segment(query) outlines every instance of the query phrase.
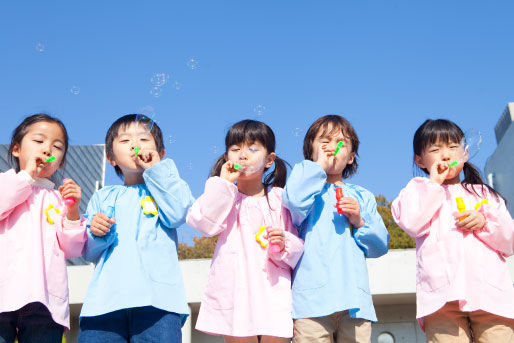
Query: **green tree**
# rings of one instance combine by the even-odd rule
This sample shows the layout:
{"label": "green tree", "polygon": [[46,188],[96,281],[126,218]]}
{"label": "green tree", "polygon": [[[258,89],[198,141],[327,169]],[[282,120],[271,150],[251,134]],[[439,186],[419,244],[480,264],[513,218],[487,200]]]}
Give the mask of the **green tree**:
{"label": "green tree", "polygon": [[377,206],[377,210],[381,216],[390,236],[389,248],[394,249],[415,248],[415,240],[412,238],[399,227],[394,220],[391,211],[391,202],[386,199],[385,196],[379,194],[376,198]]}
{"label": "green tree", "polygon": [[193,247],[186,244],[180,243],[178,249],[178,256],[180,260],[185,259],[211,258],[212,258],[217,241],[218,236],[212,237],[199,237],[195,236],[193,239]]}

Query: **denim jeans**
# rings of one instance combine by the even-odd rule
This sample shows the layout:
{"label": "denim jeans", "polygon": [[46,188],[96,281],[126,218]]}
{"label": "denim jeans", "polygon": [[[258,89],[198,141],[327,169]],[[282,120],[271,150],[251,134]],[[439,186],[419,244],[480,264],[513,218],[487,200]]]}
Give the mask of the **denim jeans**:
{"label": "denim jeans", "polygon": [[96,343],[100,342],[111,343],[138,343],[142,342],[149,343],[180,343],[182,339],[181,332],[181,319],[178,314],[158,309],[150,306],[143,307],[124,309],[97,316],[87,317],[81,317],[80,322],[80,330],[78,340],[79,343]]}
{"label": "denim jeans", "polygon": [[41,302],[30,303],[15,311],[0,313],[0,343],[13,343],[17,337],[19,343],[61,343],[64,330],[63,326],[54,322],[48,309]]}

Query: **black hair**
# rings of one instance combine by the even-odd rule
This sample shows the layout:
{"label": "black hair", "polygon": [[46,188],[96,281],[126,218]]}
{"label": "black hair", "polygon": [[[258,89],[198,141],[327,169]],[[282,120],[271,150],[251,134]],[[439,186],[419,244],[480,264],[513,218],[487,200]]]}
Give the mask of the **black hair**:
{"label": "black hair", "polygon": [[[145,115],[139,114],[129,114],[123,116],[119,118],[110,126],[108,130],[105,138],[106,154],[109,159],[112,159],[114,157],[113,148],[113,143],[114,139],[118,136],[118,132],[121,127],[125,128],[131,124],[135,123],[137,119],[137,121],[145,125],[151,126],[150,133],[153,137],[155,142],[158,153],[162,153],[164,150],[164,146],[162,132],[159,126],[152,119]],[[117,166],[115,166],[115,171],[118,176],[123,180],[123,175],[121,169]]]}
{"label": "black hair", "polygon": [[53,117],[47,114],[39,113],[27,117],[14,129],[12,134],[11,141],[8,151],[8,160],[10,167],[15,169],[18,173],[20,170],[19,159],[13,155],[13,150],[16,145],[21,145],[22,139],[27,133],[31,125],[40,122],[45,122],[54,123],[58,125],[61,129],[63,134],[64,141],[64,145],[63,158],[60,167],[64,165],[68,148],[69,140],[68,134],[66,129],[62,121],[55,117]]}
{"label": "black hair", "polygon": [[[225,153],[218,158],[211,170],[210,176],[220,176],[223,164],[227,162],[226,157],[228,150],[231,146],[247,142],[252,143],[256,141],[260,142],[266,149],[268,154],[275,152],[276,143],[274,134],[270,127],[263,122],[252,120],[242,120],[231,126],[226,135],[225,140]],[[286,182],[287,174],[286,166],[288,163],[277,156],[274,161],[275,166],[272,172],[265,175],[263,182],[265,193],[267,197],[268,186],[284,188]],[[265,172],[269,169],[266,167]]]}
{"label": "black hair", "polygon": [[[318,133],[322,129],[322,135],[326,135],[329,136],[333,134],[337,131],[340,131],[351,143],[352,148],[351,152],[355,154],[353,162],[345,167],[342,173],[342,178],[348,178],[357,172],[358,164],[358,150],[360,141],[352,125],[344,117],[337,115],[325,115],[314,121],[309,128],[304,138],[303,151],[304,158],[312,161],[313,149],[312,145]],[[329,125],[331,125],[331,131],[327,133]]]}
{"label": "black hair", "polygon": [[[413,142],[414,155],[421,156],[425,149],[429,146],[438,142],[453,143],[461,144],[461,143],[465,137],[464,133],[457,124],[449,120],[443,119],[438,119],[434,120],[428,119],[415,131]],[[484,182],[477,168],[471,162],[465,162],[463,167],[464,175],[464,179],[461,183],[467,191],[483,197],[485,194],[484,187],[488,189],[495,197],[497,199],[500,197],[505,200],[500,193],[495,190]],[[480,185],[482,194],[478,194],[473,185]],[[425,168],[421,168],[418,166],[417,168],[422,170],[427,176],[430,172]]]}

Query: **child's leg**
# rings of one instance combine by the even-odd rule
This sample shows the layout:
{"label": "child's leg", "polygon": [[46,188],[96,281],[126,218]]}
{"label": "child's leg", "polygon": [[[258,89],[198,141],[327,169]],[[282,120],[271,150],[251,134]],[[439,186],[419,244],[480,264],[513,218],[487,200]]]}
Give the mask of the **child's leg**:
{"label": "child's leg", "polygon": [[471,326],[475,339],[475,343],[483,343],[490,342],[499,343],[503,342],[508,343],[514,343],[514,319],[510,319],[502,317],[480,310],[469,313],[469,317],[471,322]]}
{"label": "child's leg", "polygon": [[367,343],[371,342],[371,322],[367,320],[358,318],[351,318],[348,311],[338,313],[337,342],[338,343]]}
{"label": "child's leg", "polygon": [[100,342],[119,343],[125,343],[129,341],[127,319],[127,310],[124,309],[97,316],[87,317],[82,317],[80,320],[80,329],[78,339],[78,343],[96,343]]}
{"label": "child's leg", "polygon": [[179,314],[162,310],[151,306],[144,307],[129,309],[129,317],[130,339],[130,343],[149,342],[181,343],[182,339],[181,332],[181,318]]}
{"label": "child's leg", "polygon": [[54,322],[48,309],[42,303],[37,302],[28,304],[19,310],[18,311],[18,343],[61,343],[64,331],[64,327],[61,325]]}
{"label": "child's leg", "polygon": [[242,337],[224,336],[224,343],[258,343],[258,336]]}
{"label": "child's leg", "polygon": [[333,343],[336,325],[335,320],[337,313],[331,315],[322,317],[299,319],[294,320],[294,339],[295,343],[309,343],[313,342],[322,343]]}
{"label": "child's leg", "polygon": [[13,343],[16,337],[16,329],[17,315],[17,311],[13,311],[11,312],[6,312],[0,313],[0,343]]}
{"label": "child's leg", "polygon": [[427,343],[471,343],[471,338],[468,317],[468,313],[460,311],[457,300],[453,302],[449,302],[436,312],[424,318],[424,320]]}
{"label": "child's leg", "polygon": [[261,336],[260,341],[260,343],[290,343],[292,339],[288,338],[278,337],[270,336]]}

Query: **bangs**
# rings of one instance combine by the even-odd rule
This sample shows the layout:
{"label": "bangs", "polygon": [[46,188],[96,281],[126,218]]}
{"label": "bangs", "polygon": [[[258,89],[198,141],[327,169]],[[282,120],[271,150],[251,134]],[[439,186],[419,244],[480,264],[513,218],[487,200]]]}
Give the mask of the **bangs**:
{"label": "bangs", "polygon": [[257,121],[247,120],[239,122],[232,126],[227,134],[225,141],[226,149],[233,145],[239,145],[244,143],[251,144],[257,141],[259,142],[267,148],[268,152],[274,152],[274,136],[271,136],[263,127],[263,123]]}
{"label": "bangs", "polygon": [[451,143],[461,143],[464,137],[464,134],[460,128],[455,124],[447,120],[438,119],[440,120],[432,120],[428,121],[417,130],[420,131],[415,134],[414,147],[414,151],[416,155],[420,156],[423,151],[429,146],[438,143],[450,144]]}
{"label": "bangs", "polygon": [[329,138],[338,134],[338,133],[342,133],[345,138],[350,139],[350,135],[345,131],[345,128],[343,124],[338,121],[325,121],[321,126],[319,130],[320,134],[319,137],[322,138]]}

